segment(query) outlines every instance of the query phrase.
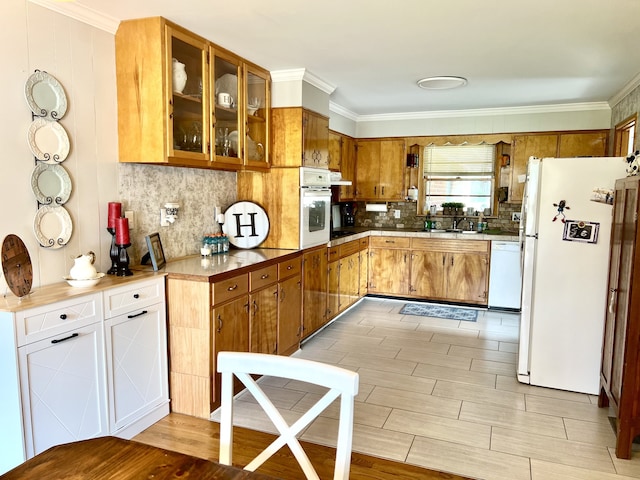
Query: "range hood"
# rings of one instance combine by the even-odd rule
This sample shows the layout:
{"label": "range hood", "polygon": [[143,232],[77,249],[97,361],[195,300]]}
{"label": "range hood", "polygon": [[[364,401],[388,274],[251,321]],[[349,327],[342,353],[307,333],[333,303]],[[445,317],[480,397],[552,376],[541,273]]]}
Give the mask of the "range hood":
{"label": "range hood", "polygon": [[332,172],[334,171],[330,172],[330,184],[333,186],[348,186],[352,185],[352,181],[342,179],[342,176],[340,172]]}

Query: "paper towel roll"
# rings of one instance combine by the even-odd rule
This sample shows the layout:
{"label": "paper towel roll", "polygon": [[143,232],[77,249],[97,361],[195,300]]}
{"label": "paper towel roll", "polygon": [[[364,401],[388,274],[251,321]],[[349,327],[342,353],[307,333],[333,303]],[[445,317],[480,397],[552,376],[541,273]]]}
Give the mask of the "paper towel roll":
{"label": "paper towel roll", "polygon": [[378,204],[380,203],[372,204],[368,204],[368,202],[365,206],[365,210],[367,211],[378,212],[386,212],[387,210],[387,205],[385,204]]}

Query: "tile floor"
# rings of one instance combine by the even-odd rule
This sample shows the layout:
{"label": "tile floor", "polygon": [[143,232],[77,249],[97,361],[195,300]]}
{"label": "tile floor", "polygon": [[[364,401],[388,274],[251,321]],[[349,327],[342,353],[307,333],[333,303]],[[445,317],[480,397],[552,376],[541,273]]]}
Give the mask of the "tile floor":
{"label": "tile floor", "polygon": [[[518,384],[515,375],[519,315],[479,309],[477,323],[398,314],[405,301],[367,297],[305,343],[295,356],[326,362],[358,371],[360,376],[360,392],[356,399],[353,450],[365,453],[485,480],[619,480],[640,478],[640,451],[630,460],[619,460],[614,455],[615,436],[607,416],[607,410],[598,408],[595,396]],[[267,377],[262,383],[288,421],[294,421],[301,409],[319,397],[316,386]],[[235,403],[236,425],[273,432],[273,427],[250,396],[242,394]],[[338,406],[333,405],[302,434],[304,440],[335,446]]]}

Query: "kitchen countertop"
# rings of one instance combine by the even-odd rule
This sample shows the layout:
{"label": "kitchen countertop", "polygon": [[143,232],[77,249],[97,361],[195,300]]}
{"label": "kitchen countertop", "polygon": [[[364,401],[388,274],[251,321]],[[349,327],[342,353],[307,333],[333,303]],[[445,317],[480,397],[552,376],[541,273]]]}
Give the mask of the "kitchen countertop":
{"label": "kitchen countertop", "polygon": [[[199,254],[168,261],[161,271],[170,278],[206,282],[219,281],[234,276],[250,272],[259,264],[265,267],[299,255],[302,250],[274,249],[232,249],[227,253],[203,258]],[[347,242],[370,236],[394,236],[430,238],[518,241],[518,235],[510,233],[503,234],[469,233],[444,232],[438,233],[415,229],[394,229],[354,227],[340,229],[341,232],[349,232],[344,236],[331,240],[327,245],[331,247],[340,245]],[[151,267],[139,267],[135,269],[150,270]]]}
{"label": "kitchen countertop", "polygon": [[301,250],[273,249],[257,249],[231,249],[229,253],[219,254],[203,258],[199,255],[188,256],[168,261],[161,271],[165,273],[171,278],[208,282],[215,280],[217,281],[251,271],[257,263],[266,266],[283,261],[300,254]]}
{"label": "kitchen countertop", "polygon": [[451,239],[478,240],[513,241],[518,242],[519,238],[518,234],[514,232],[503,232],[495,230],[489,230],[493,233],[475,233],[453,232],[433,232],[416,229],[395,229],[355,227],[341,228],[339,232],[352,232],[352,234],[332,239],[328,246],[337,246],[344,243],[369,236],[398,236],[407,237]]}

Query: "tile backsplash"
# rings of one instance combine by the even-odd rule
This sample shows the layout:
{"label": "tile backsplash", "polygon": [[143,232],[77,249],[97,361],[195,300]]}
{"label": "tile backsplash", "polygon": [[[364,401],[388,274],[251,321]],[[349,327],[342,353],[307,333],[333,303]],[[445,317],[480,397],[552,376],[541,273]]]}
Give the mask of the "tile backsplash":
{"label": "tile backsplash", "polygon": [[[119,199],[115,200],[122,202],[122,210],[132,210],[135,214],[136,226],[130,233],[132,245],[128,250],[132,265],[139,264],[141,258],[147,251],[145,236],[155,232],[159,232],[166,259],[199,253],[198,244],[204,233],[219,231],[219,225],[214,222],[214,207],[219,206],[224,210],[237,201],[236,184],[236,173],[201,169],[125,163],[118,165],[119,183]],[[180,206],[177,219],[171,226],[164,227],[160,226],[160,210],[167,202],[177,202]]]}
{"label": "tile backsplash", "polygon": [[[420,229],[424,228],[425,216],[416,214],[417,208],[415,202],[389,202],[387,205],[387,212],[369,212],[365,211],[365,202],[357,202],[356,219],[355,217],[356,226],[366,227],[387,228],[399,228]],[[517,231],[518,227],[518,223],[512,221],[512,212],[520,212],[521,208],[521,204],[515,204],[501,203],[499,206],[499,212],[498,216],[491,216],[484,219],[488,224],[488,228],[493,229],[497,228],[509,231]],[[437,215],[431,219],[442,222],[442,228],[446,229],[451,227],[452,218]],[[458,228],[468,229],[468,223],[464,220]],[[395,210],[400,210],[400,218],[395,217]],[[475,223],[478,217],[470,217]],[[470,218],[465,215],[461,218]]]}

